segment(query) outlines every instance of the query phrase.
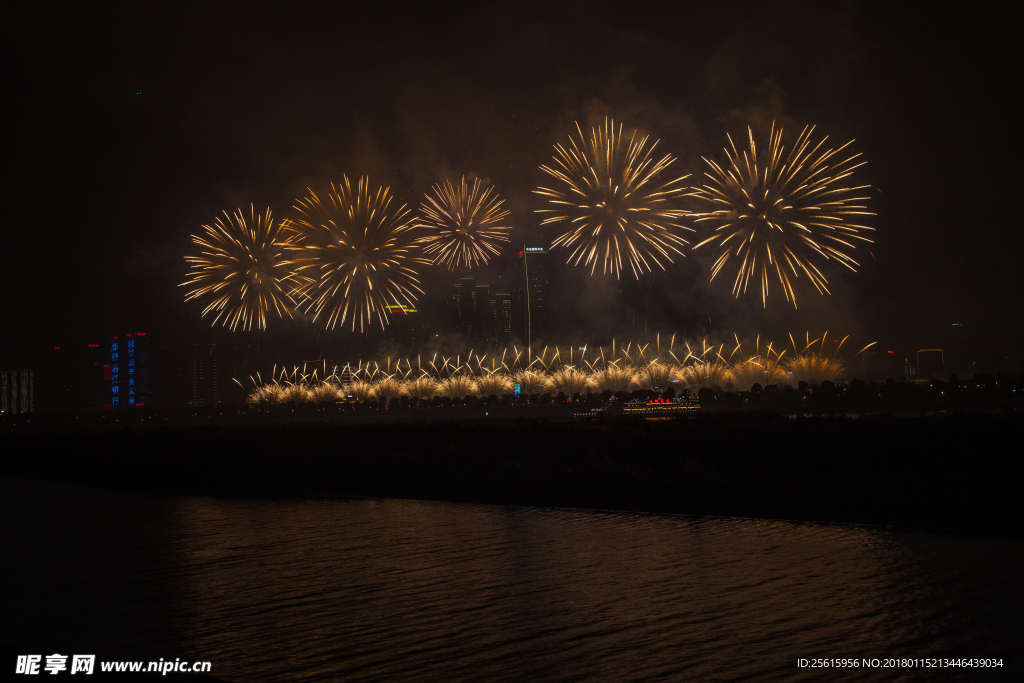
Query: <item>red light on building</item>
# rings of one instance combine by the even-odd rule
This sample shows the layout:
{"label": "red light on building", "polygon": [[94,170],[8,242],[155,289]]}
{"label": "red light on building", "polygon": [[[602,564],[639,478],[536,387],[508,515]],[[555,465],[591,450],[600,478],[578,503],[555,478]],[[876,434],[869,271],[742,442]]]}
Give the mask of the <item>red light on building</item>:
{"label": "red light on building", "polygon": [[60,350],[61,347],[60,346],[56,346],[55,348],[54,346],[54,350]]}
{"label": "red light on building", "polygon": [[894,351],[890,350],[889,352],[888,350],[888,354],[894,354]]}
{"label": "red light on building", "polygon": [[143,403],[137,403],[134,405],[138,406],[142,406],[145,404]]}
{"label": "red light on building", "polygon": [[136,336],[146,336],[146,333],[135,333]]}
{"label": "red light on building", "polygon": [[99,344],[88,344],[87,347],[90,348],[99,348]]}

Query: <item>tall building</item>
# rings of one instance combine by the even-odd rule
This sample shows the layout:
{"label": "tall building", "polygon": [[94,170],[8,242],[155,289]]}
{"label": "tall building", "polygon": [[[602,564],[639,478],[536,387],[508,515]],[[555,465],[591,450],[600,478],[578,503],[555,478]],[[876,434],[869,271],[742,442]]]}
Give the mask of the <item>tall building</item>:
{"label": "tall building", "polygon": [[489,284],[476,284],[472,297],[472,315],[474,322],[473,341],[485,348],[492,347],[494,343],[496,318],[494,308],[494,302]]}
{"label": "tall building", "polygon": [[0,372],[0,414],[24,413],[33,411],[34,393],[34,379],[32,371],[24,370],[11,370]]}
{"label": "tall building", "polygon": [[542,337],[549,331],[550,325],[548,302],[550,267],[550,257],[546,249],[541,247],[524,247],[517,257],[515,285],[513,289],[515,319],[513,323],[513,335],[529,343],[533,339]]}
{"label": "tall building", "polygon": [[513,300],[511,292],[503,292],[497,291],[492,294],[492,306],[495,316],[495,345],[499,348],[503,348],[509,345],[512,337],[513,304]]}
{"label": "tall building", "polygon": [[214,352],[215,344],[194,344],[190,371],[189,406],[194,408],[205,407],[218,407],[221,403],[217,358]]}
{"label": "tall building", "polygon": [[962,323],[950,323],[943,338],[943,347],[946,351],[945,358],[945,364],[951,373],[959,373],[965,376],[971,376],[976,368],[976,361],[973,340],[966,325]]}
{"label": "tall building", "polygon": [[389,324],[385,333],[386,337],[398,343],[406,352],[411,354],[416,353],[424,336],[421,317],[419,312],[416,308],[402,304],[387,306]]}
{"label": "tall building", "polygon": [[910,362],[908,358],[905,358],[904,365],[904,378],[909,379],[915,378],[917,374],[916,367]]}
{"label": "tall building", "polygon": [[103,408],[109,390],[104,380],[104,369],[106,362],[106,349],[100,343],[72,343],[54,347],[49,363],[41,371],[38,380],[41,392],[45,397],[40,409],[57,411],[72,410],[99,410]]}
{"label": "tall building", "polygon": [[943,349],[919,349],[916,354],[916,368],[918,378],[922,379],[947,378],[949,375],[945,363],[945,355]]}
{"label": "tall building", "polygon": [[469,342],[481,348],[493,347],[498,339],[498,295],[490,284],[477,283],[473,277],[462,277],[452,285],[452,290],[450,306],[452,322],[456,330],[462,334]]}
{"label": "tall building", "polygon": [[467,336],[472,335],[473,319],[473,300],[475,296],[475,279],[471,277],[464,277],[453,283],[450,304],[452,322],[456,330]]}
{"label": "tall building", "polygon": [[151,370],[150,341],[146,333],[128,333],[112,337],[109,346],[109,362],[104,367],[104,379],[110,382],[109,402],[104,405],[105,410],[147,405],[151,403],[150,386]]}

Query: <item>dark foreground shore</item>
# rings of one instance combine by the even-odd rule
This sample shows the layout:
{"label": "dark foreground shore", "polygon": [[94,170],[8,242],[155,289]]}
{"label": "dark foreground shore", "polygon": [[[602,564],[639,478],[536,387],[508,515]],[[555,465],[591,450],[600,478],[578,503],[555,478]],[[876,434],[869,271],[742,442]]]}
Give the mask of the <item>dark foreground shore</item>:
{"label": "dark foreground shore", "polygon": [[320,423],[236,427],[214,426],[5,434],[0,476],[53,480],[138,492],[243,497],[314,497],[359,496],[429,499],[485,503],[592,508],[888,525],[910,529],[1020,536],[1024,499],[1021,495],[1024,418],[1018,414],[953,414],[912,417],[875,416],[790,418],[781,415],[725,413],[659,422],[632,420],[578,422],[528,418],[485,421],[356,424]]}

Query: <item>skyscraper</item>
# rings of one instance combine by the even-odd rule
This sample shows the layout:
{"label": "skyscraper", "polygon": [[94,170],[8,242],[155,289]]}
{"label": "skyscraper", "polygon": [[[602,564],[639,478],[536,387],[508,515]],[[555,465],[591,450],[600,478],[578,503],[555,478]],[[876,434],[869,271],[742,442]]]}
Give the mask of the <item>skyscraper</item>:
{"label": "skyscraper", "polygon": [[473,317],[473,301],[475,294],[475,279],[471,277],[463,277],[453,283],[450,305],[452,322],[456,330],[467,336],[472,335]]}
{"label": "skyscraper", "polygon": [[493,347],[497,338],[498,313],[496,308],[497,302],[496,295],[490,284],[476,282],[473,277],[462,277],[452,285],[451,304],[451,318],[455,328],[468,342],[478,346],[478,348]]}
{"label": "skyscraper", "polygon": [[490,284],[478,284],[474,286],[473,303],[474,332],[472,336],[472,340],[483,347],[488,348],[493,346],[495,335],[495,312],[493,306]]}
{"label": "skyscraper", "polygon": [[221,404],[217,356],[214,355],[215,344],[194,344],[190,371],[189,406],[194,408],[203,407],[215,407]]}
{"label": "skyscraper", "polygon": [[387,310],[389,323],[385,332],[386,338],[396,342],[409,354],[417,353],[424,334],[421,317],[417,308],[403,304],[387,305]]}
{"label": "skyscraper", "polygon": [[104,366],[104,379],[110,381],[109,403],[105,404],[104,409],[117,409],[134,406],[143,406],[150,403],[150,374],[151,370],[150,343],[147,333],[128,333],[112,337],[110,341],[109,363]]}
{"label": "skyscraper", "polygon": [[522,335],[522,339],[531,344],[532,339],[539,338],[549,332],[550,325],[547,296],[549,288],[550,264],[550,256],[544,247],[524,247],[517,257],[515,285],[513,289],[515,319],[513,327],[514,336]]}
{"label": "skyscraper", "polygon": [[513,304],[511,292],[505,292],[495,291],[492,295],[492,305],[495,315],[495,345],[499,348],[503,348],[509,345],[512,335]]}
{"label": "skyscraper", "polygon": [[104,367],[106,363],[106,349],[99,343],[73,342],[54,347],[49,363],[41,371],[37,380],[40,386],[40,392],[45,398],[41,409],[54,411],[71,410],[101,410],[106,400],[109,390],[104,381]]}

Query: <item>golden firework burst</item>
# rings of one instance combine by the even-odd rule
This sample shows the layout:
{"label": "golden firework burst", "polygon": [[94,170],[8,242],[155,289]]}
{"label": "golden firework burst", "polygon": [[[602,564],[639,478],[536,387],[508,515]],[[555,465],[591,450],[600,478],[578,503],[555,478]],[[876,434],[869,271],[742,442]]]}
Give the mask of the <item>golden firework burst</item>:
{"label": "golden firework burst", "polygon": [[199,254],[185,257],[190,266],[189,278],[180,286],[189,287],[185,300],[209,300],[200,315],[214,314],[213,326],[219,321],[232,329],[266,328],[268,312],[290,316],[294,303],[289,292],[289,285],[294,276],[288,250],[295,238],[283,232],[281,224],[274,222],[271,210],[257,215],[252,205],[248,217],[241,208],[230,215],[225,211],[210,224],[202,226],[203,233],[192,236],[192,240],[201,250]]}
{"label": "golden firework burst", "polygon": [[434,196],[428,193],[425,202],[421,205],[424,218],[419,226],[429,230],[430,234],[417,240],[426,256],[430,256],[434,264],[445,263],[451,271],[460,264],[470,268],[474,265],[487,264],[490,257],[500,254],[499,243],[511,241],[507,233],[512,228],[501,224],[511,215],[491,186],[481,191],[481,180],[475,179],[470,186],[464,176],[458,185],[454,185],[448,180],[433,188]]}
{"label": "golden firework burst", "polygon": [[541,187],[533,192],[549,198],[550,207],[537,212],[549,214],[540,224],[563,224],[566,231],[554,239],[552,246],[572,249],[568,261],[589,266],[592,275],[600,260],[603,273],[614,273],[618,278],[627,264],[636,277],[655,266],[664,269],[663,261],[672,262],[672,254],[683,255],[681,248],[689,243],[677,233],[692,229],[677,222],[688,213],[675,206],[675,200],[685,195],[687,188],[682,184],[688,176],[672,177],[662,182],[661,177],[676,159],[668,154],[656,161],[651,156],[658,142],[648,145],[649,136],[638,137],[637,130],[624,137],[622,123],[616,129],[614,121],[606,118],[603,127],[593,127],[588,141],[577,122],[578,139],[570,135],[569,146],[555,145],[554,165],[540,168],[559,182],[555,188]]}
{"label": "golden firework burst", "polygon": [[382,328],[388,324],[388,313],[411,306],[419,292],[417,274],[410,266],[427,261],[414,255],[412,230],[415,226],[411,212],[394,200],[387,186],[371,190],[368,178],[360,177],[355,192],[345,175],[341,184],[333,185],[323,199],[311,190],[308,197],[297,200],[295,207],[298,216],[287,221],[287,227],[300,238],[294,246],[298,283],[296,294],[305,302],[306,310],[315,312],[314,319],[323,318],[327,328],[333,328],[351,319],[351,329],[363,331],[376,319]]}
{"label": "golden firework burst", "polygon": [[828,293],[827,280],[811,259],[835,260],[855,272],[859,264],[846,252],[855,248],[854,240],[873,242],[860,233],[874,229],[860,223],[860,216],[875,215],[866,211],[867,185],[854,186],[845,184],[856,169],[865,164],[860,154],[843,153],[853,140],[837,148],[825,148],[827,136],[815,144],[812,140],[813,127],[805,128],[789,151],[781,142],[783,131],[772,124],[766,157],[759,160],[753,131],[748,127],[749,149],[740,154],[729,135],[729,147],[724,150],[729,161],[723,166],[705,157],[711,171],[704,174],[706,181],[694,195],[711,205],[710,210],[694,214],[695,222],[707,222],[714,226],[712,235],[695,245],[694,250],[712,242],[721,250],[712,268],[712,281],[730,260],[739,261],[732,290],[736,297],[745,292],[753,278],[760,280],[762,303],[766,306],[771,276],[776,276],[787,299],[797,306],[791,279],[803,273],[820,293]]}

